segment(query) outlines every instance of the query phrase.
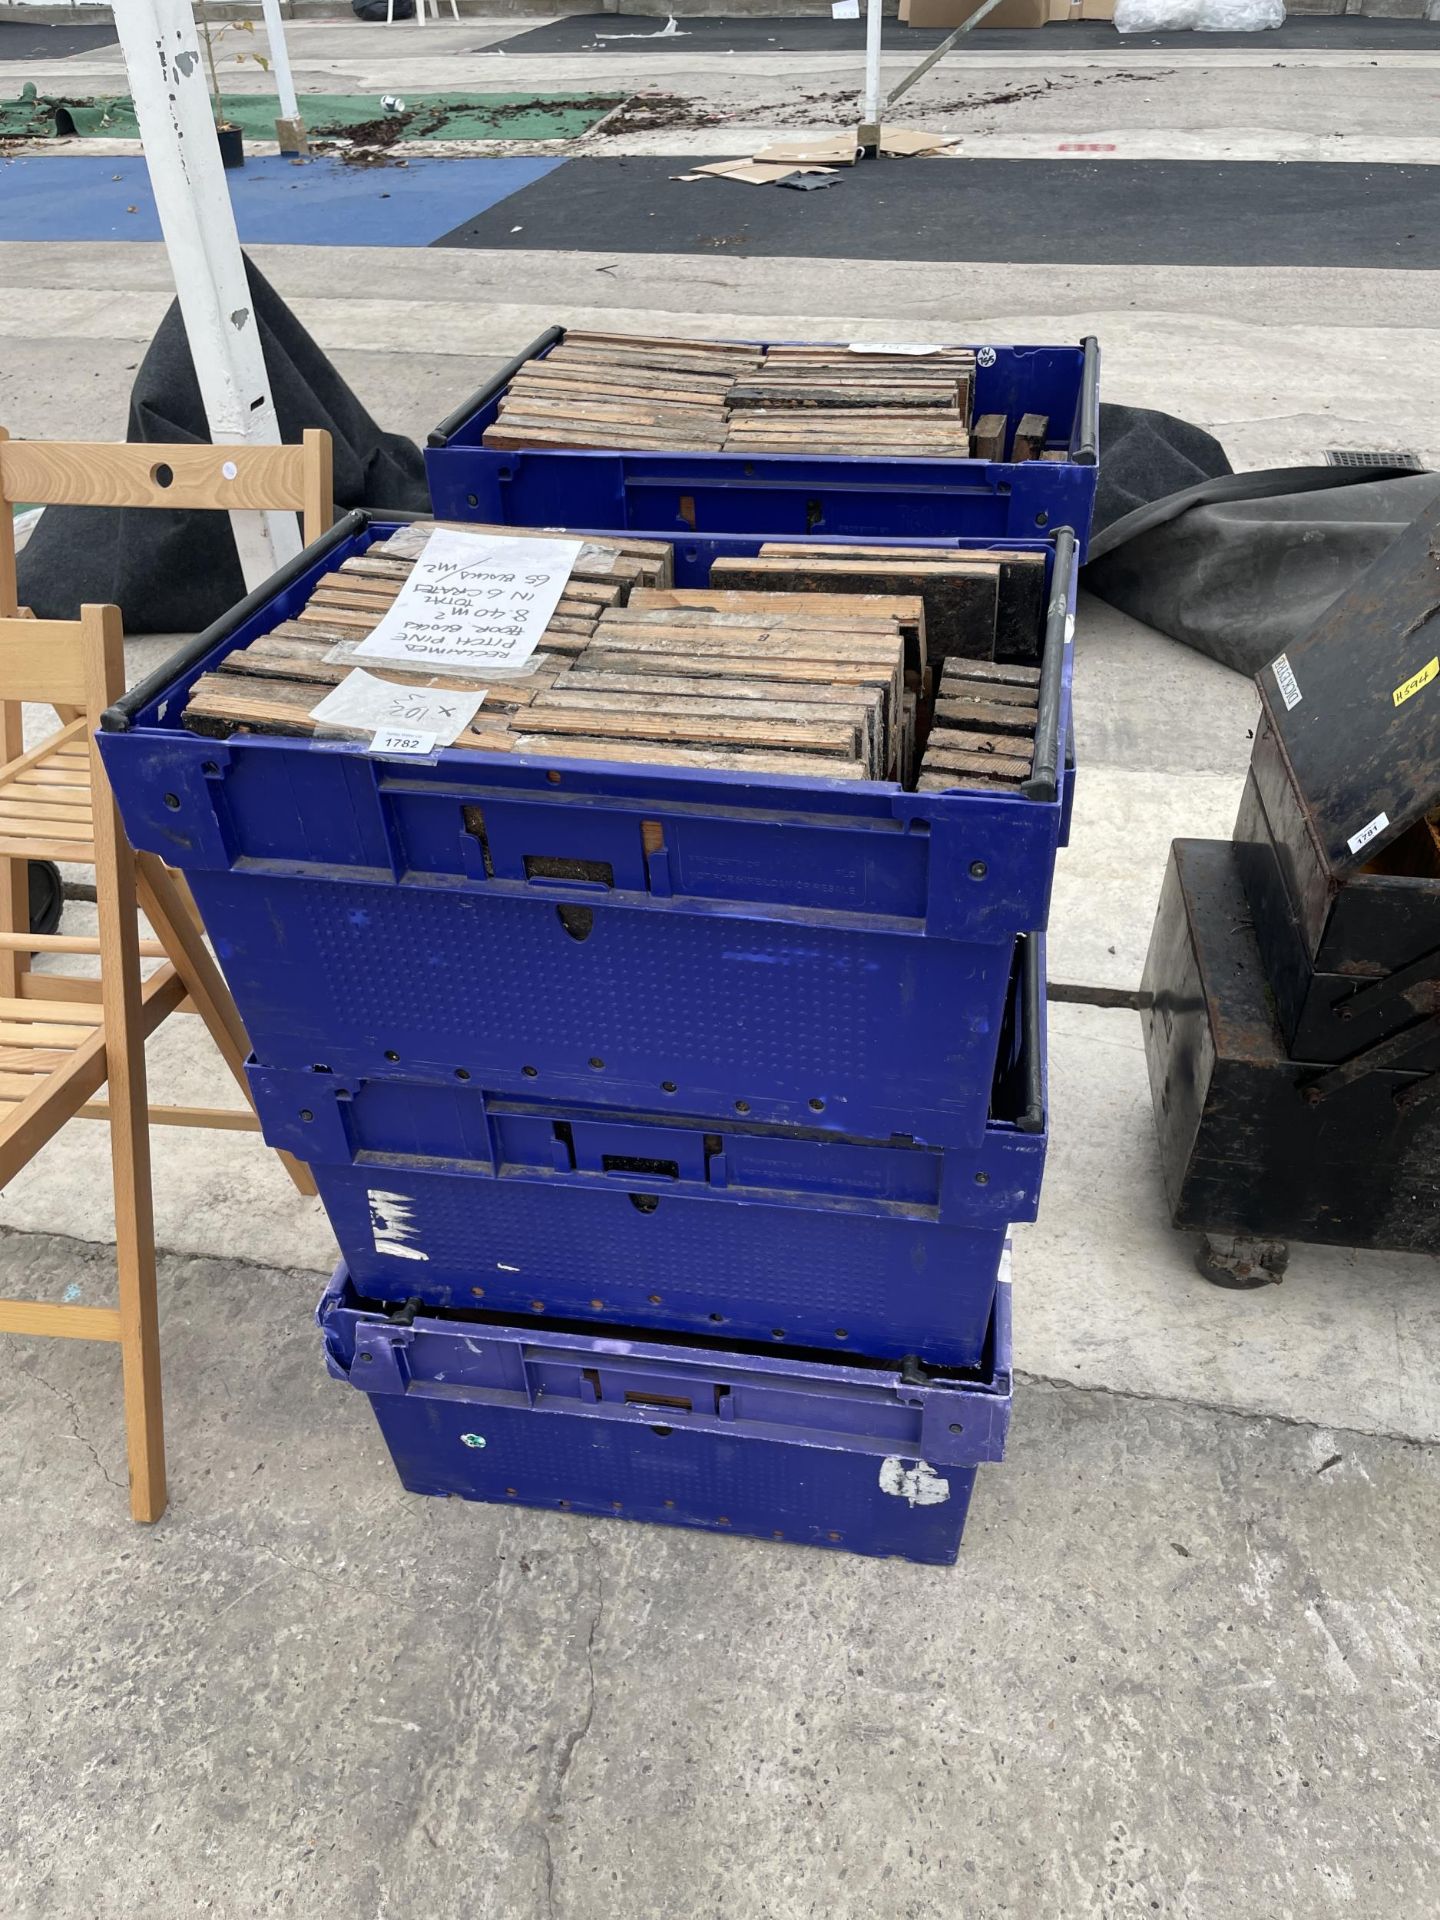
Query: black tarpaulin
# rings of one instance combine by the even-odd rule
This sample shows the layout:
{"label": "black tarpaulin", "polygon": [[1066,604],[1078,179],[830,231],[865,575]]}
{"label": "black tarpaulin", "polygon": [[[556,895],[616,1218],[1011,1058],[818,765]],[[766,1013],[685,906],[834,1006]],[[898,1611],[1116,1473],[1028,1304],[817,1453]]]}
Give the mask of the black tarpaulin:
{"label": "black tarpaulin", "polygon": [[[72,618],[82,603],[118,604],[127,630],[140,633],[201,630],[246,594],[227,513],[52,506],[44,512],[19,557],[19,598],[40,618]],[[326,429],[332,437],[336,510],[358,506],[425,512],[429,504],[421,451],[405,437],[383,432],[272,287],[247,258],[246,266],[282,440],[297,443],[306,427]],[[136,374],[125,438],[132,443],[207,443],[210,434],[178,304],[172,302]]]}
{"label": "black tarpaulin", "polygon": [[1101,454],[1094,529],[1082,581],[1086,588],[1135,618],[1250,676],[1298,641],[1440,492],[1440,476],[1393,468],[1301,467],[1235,474],[1217,440],[1190,424],[1151,410],[1101,405]]}

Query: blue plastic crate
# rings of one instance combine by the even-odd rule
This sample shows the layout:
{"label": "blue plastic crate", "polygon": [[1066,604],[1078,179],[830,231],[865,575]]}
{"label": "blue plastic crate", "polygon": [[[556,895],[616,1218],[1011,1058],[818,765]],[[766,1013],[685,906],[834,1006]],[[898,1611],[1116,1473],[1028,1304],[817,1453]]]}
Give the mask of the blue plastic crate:
{"label": "blue plastic crate", "polygon": [[981,1358],[1007,1227],[1035,1218],[1046,1149],[1044,1026],[1040,958],[1031,945],[1016,981],[1015,1051],[998,1077],[982,1145],[966,1151],[897,1141],[841,1140],[819,1133],[492,1098],[470,1087],[409,1085],[250,1065],[250,1083],[267,1142],[310,1162],[351,1278],[366,1296],[454,1309],[478,1304],[510,1316],[546,1315],[857,1352],[967,1365]]}
{"label": "blue plastic crate", "polygon": [[826,781],[444,750],[425,760],[385,761],[348,742],[245,735],[220,743],[185,732],[179,718],[196,677],[303,607],[317,577],[395,527],[358,512],[107,712],[100,749],[132,842],[186,872],[258,1057],[270,1068],[324,1066],[348,1077],[450,1082],[462,1074],[489,1091],[649,1111],[657,1105],[871,1137],[900,1133],[940,1145],[981,1143],[1017,934],[1044,928],[1066,800],[1076,550],[1064,529],[1047,551],[1048,604],[1034,770],[1024,789],[909,793],[893,783]]}
{"label": "blue plastic crate", "polygon": [[507,387],[525,361],[548,353],[565,335],[558,325],[542,335],[431,431],[424,458],[434,509],[443,517],[533,526],[557,525],[653,532],[683,538],[686,532],[750,534],[775,539],[828,535],[856,540],[962,535],[1014,539],[1066,525],[1075,531],[1084,558],[1097,481],[1099,348],[1092,336],[1076,346],[978,347],[974,414],[1005,413],[1012,433],[1021,414],[1034,411],[1050,419],[1053,437],[1066,439],[1069,457],[1063,462],[852,458],[707,452],[572,452],[554,449],[492,450],[480,444]]}
{"label": "blue plastic crate", "polygon": [[515,1326],[494,1315],[377,1310],[358,1293],[342,1265],[322,1299],[318,1313],[330,1373],[367,1393],[401,1481],[409,1492],[633,1519],[945,1565],[957,1557],[977,1465],[1003,1458],[1012,1397],[1009,1281],[1001,1278],[983,1360],[968,1371],[834,1359],[794,1349],[769,1351],[613,1329],[603,1335],[558,1323]]}

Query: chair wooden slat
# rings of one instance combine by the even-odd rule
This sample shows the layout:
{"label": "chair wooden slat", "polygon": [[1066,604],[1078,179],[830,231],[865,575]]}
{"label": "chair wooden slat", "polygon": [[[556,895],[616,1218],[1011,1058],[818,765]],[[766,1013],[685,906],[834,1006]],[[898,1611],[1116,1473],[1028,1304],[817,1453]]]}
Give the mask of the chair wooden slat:
{"label": "chair wooden slat", "polygon": [[0,831],[0,858],[15,861],[36,861],[73,862],[90,865],[93,860],[93,843],[70,841],[32,836],[12,836]]}
{"label": "chair wooden slat", "polygon": [[[53,1018],[62,1018],[66,1023],[99,1025],[103,1019],[103,1013],[99,1005],[66,1007],[62,1013],[58,1010],[52,1013],[46,1009],[44,993],[27,998],[13,999],[0,997],[0,1022],[17,1023],[44,1021]],[[47,991],[70,984],[64,976],[39,976],[32,976]]]}
{"label": "chair wooden slat", "polygon": [[0,1332],[27,1336],[64,1337],[118,1343],[121,1337],[121,1317],[118,1309],[0,1299]]}

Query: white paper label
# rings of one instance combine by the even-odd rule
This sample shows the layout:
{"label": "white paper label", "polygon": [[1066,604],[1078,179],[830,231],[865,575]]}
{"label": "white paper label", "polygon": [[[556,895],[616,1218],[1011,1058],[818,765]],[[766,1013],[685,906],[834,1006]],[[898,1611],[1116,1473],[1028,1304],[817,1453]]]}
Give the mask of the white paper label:
{"label": "white paper label", "polygon": [[1291,710],[1301,702],[1302,695],[1286,654],[1282,652],[1272,664],[1272,672],[1287,711]]}
{"label": "white paper label", "polygon": [[381,755],[410,756],[426,756],[436,751],[437,739],[435,734],[410,731],[393,727],[376,730],[370,742],[370,752]]}
{"label": "white paper label", "polygon": [[379,625],[356,647],[356,659],[396,662],[486,677],[523,667],[546,628],[582,548],[582,542],[473,534],[441,528],[432,532],[413,568]]}
{"label": "white paper label", "polygon": [[1383,811],[1374,817],[1371,821],[1348,840],[1348,846],[1352,854],[1358,853],[1366,845],[1372,841],[1389,826],[1388,815]]}
{"label": "white paper label", "polygon": [[851,342],[847,350],[853,354],[920,356],[932,355],[949,351],[945,347],[936,345],[897,344],[889,343]]}
{"label": "white paper label", "polygon": [[832,0],[831,12],[833,19],[859,19],[859,0]]}
{"label": "white paper label", "polygon": [[435,745],[449,746],[468,726],[485,698],[485,689],[461,691],[396,685],[357,667],[310,712],[317,725],[359,736],[395,732],[429,738],[429,748],[388,749],[392,751],[433,751]]}

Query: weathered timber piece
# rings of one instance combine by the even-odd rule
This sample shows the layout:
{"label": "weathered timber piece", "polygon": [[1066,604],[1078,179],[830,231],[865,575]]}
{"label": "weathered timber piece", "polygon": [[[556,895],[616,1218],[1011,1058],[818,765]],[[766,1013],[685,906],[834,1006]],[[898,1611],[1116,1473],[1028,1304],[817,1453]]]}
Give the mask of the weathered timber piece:
{"label": "weathered timber piece", "polygon": [[[748,675],[742,663],[725,657],[693,656],[686,664],[646,655],[642,671],[628,671],[637,664],[633,655],[604,653],[590,649],[568,669],[562,686],[569,695],[623,695],[633,706],[637,699],[710,696],[729,702],[767,704],[788,712],[824,708],[846,709],[859,715],[868,743],[867,756],[881,778],[890,773],[893,756],[886,756],[886,687],[876,681],[822,679],[818,670],[809,679],[797,672],[788,680]],[[795,667],[815,664],[794,662]]]}
{"label": "weathered timber piece", "polygon": [[[617,583],[627,589],[636,585],[665,586],[673,579],[673,549],[669,543],[642,539],[626,534],[585,538],[571,571],[570,586],[574,590],[586,583]],[[491,524],[422,520],[400,527],[386,540],[373,545],[364,557],[390,563],[412,563],[421,553],[430,533],[438,527],[460,532],[503,535],[538,540],[569,540],[577,537],[549,529],[535,529]]]}
{"label": "weathered timber piece", "polygon": [[711,568],[711,583],[716,586],[792,592],[883,592],[920,597],[924,605],[926,657],[906,663],[921,669],[929,662],[953,656],[992,658],[994,650],[999,587],[999,566],[992,562],[920,558],[866,560],[822,557],[794,559],[761,555],[753,559],[718,559]]}
{"label": "weathered timber piece", "polygon": [[729,751],[719,748],[702,749],[647,745],[642,753],[625,740],[577,739],[558,740],[543,734],[519,734],[511,736],[511,750],[519,754],[555,758],[591,758],[624,762],[688,767],[709,771],[733,771],[756,775],[783,775],[813,780],[857,780],[869,777],[859,762],[794,753],[776,753],[756,750]]}
{"label": "weathered timber piece", "polygon": [[[922,355],[898,354],[879,349],[872,353],[821,345],[808,347],[773,347],[767,351],[760,373],[745,385],[780,390],[780,404],[804,404],[803,390],[829,386],[853,396],[841,404],[885,406],[887,393],[904,392],[917,396],[943,397],[969,428],[976,362],[973,350],[955,348]],[[924,404],[919,398],[905,404]]]}
{"label": "weathered timber piece", "polygon": [[744,343],[571,332],[546,355],[527,362],[514,374],[481,441],[491,448],[551,447],[560,450],[733,450],[753,453],[842,454],[864,457],[968,457],[976,359],[972,350],[952,348],[916,355],[884,350],[853,352],[838,346],[761,348]]}
{"label": "weathered timber piece", "polygon": [[999,566],[994,651],[1002,660],[1037,660],[1043,648],[1045,617],[1045,557],[1039,550],[999,548],[918,549],[869,543],[859,544],[768,542],[760,548],[761,557],[807,557],[841,559],[894,560],[915,565],[957,563]]}
{"label": "weathered timber piece", "polygon": [[1005,457],[1005,444],[1008,422],[1006,414],[989,413],[976,418],[971,435],[971,451],[974,458],[1003,463]]}
{"label": "weathered timber piece", "polygon": [[569,333],[550,353],[521,367],[502,397],[496,418],[481,437],[484,445],[497,448],[525,447],[718,450],[723,443],[726,397],[735,379],[759,369],[760,349],[739,344]]}
{"label": "weathered timber piece", "polygon": [[1039,670],[950,659],[942,667],[932,721],[921,762],[918,791],[937,791],[947,787],[979,786],[1015,789],[1032,771],[1034,737],[1038,715]]}
{"label": "weathered timber piece", "polygon": [[989,687],[1008,686],[1033,690],[1036,704],[1042,676],[1040,669],[1017,663],[966,661],[947,661],[942,667],[938,691],[942,696],[948,691],[980,685]]}
{"label": "weathered timber piece", "polygon": [[764,680],[789,687],[789,700],[804,703],[816,686],[865,689],[883,701],[871,761],[880,776],[893,762],[902,688],[898,671],[900,648],[898,636],[892,633],[888,645],[839,657],[821,635],[817,645],[776,633],[719,641],[683,629],[663,636],[601,631],[581,662],[594,673],[658,674],[689,679],[695,684],[697,697],[712,697],[725,679]]}
{"label": "weathered timber piece", "polygon": [[[238,732],[249,731],[304,737],[320,732],[311,711],[329,689],[310,680],[258,679],[244,674],[215,672],[202,676],[192,688],[183,718],[187,729],[203,736],[224,739]],[[481,710],[474,723],[455,744],[504,752],[510,747],[505,716]]]}
{"label": "weathered timber piece", "polygon": [[770,408],[793,410],[875,410],[904,414],[914,411],[947,417],[959,414],[958,391],[952,386],[905,383],[781,382],[756,380],[734,384],[727,400],[731,413]]}
{"label": "weathered timber piece", "polygon": [[[738,745],[712,723],[695,723],[687,731],[696,744],[675,743],[665,721],[626,715],[613,727],[604,715],[588,731],[582,715],[527,712],[510,717],[496,712],[487,719],[488,706],[454,744],[460,748],[566,757],[594,758],[845,780],[869,777],[863,764],[839,752],[842,731],[755,726]],[[264,682],[251,685],[242,675],[206,675],[194,687],[184,721],[188,729],[206,737],[227,738],[237,732],[254,731],[303,738],[318,731],[309,711],[326,690],[311,683]],[[784,742],[799,738],[814,751],[789,750]],[[247,687],[244,695],[235,692],[237,684]]]}
{"label": "weathered timber piece", "polygon": [[579,708],[563,697],[546,706],[544,695],[525,717],[528,731],[562,737],[614,738],[629,743],[637,758],[644,759],[644,743],[730,749],[748,746],[856,759],[859,753],[859,728],[854,721],[828,719],[811,722],[778,717],[756,719],[740,710],[739,716],[716,713],[716,707],[738,704],[701,701],[693,703],[646,701],[643,706],[630,702],[618,712],[609,708]]}
{"label": "weathered timber piece", "polygon": [[1427,1253],[1440,1252],[1440,1100],[1434,1097],[1434,1074],[1415,1067],[1416,1057],[1379,1056],[1371,1070],[1359,1072],[1293,1059],[1275,1022],[1270,988],[1256,943],[1234,848],[1228,842],[1174,841],[1142,980],[1144,1036],[1165,1187],[1174,1225],[1201,1231]]}
{"label": "weathered timber piece", "polygon": [[[814,416],[809,430],[802,436],[772,428],[768,423],[749,431],[730,426],[722,451],[752,455],[798,455],[901,460],[968,457],[968,437],[958,428],[922,435],[909,425],[880,422],[858,429],[849,415],[823,414]],[[774,417],[765,415],[762,422],[770,422]]]}
{"label": "weathered timber piece", "polygon": [[[309,606],[335,605],[355,610],[377,609],[382,611],[393,602],[410,570],[408,564],[400,577],[380,579],[368,576],[347,575],[343,570],[323,576],[312,592]],[[624,584],[615,581],[586,583],[570,582],[564,587],[556,611],[597,615],[605,607],[621,604],[625,596]]]}
{"label": "weathered timber piece", "polygon": [[[887,638],[893,621],[904,639],[905,671],[925,674],[927,655],[923,601],[916,595],[818,592],[804,595],[788,594],[767,597],[767,621],[771,627],[820,629],[833,634],[878,634]],[[637,591],[627,605],[631,620],[663,626],[674,609],[706,609],[716,616],[706,624],[715,628],[748,626],[754,622],[754,596],[745,592],[713,586],[701,589],[648,589]]]}
{"label": "weathered timber piece", "polygon": [[[675,702],[674,683],[688,690],[690,708],[746,730],[735,737],[765,744],[748,730],[764,724],[754,707],[757,696],[729,695],[727,682],[760,682],[776,690],[768,696],[769,718],[803,711],[807,725],[823,725],[826,702],[859,734],[847,751],[861,756],[874,777],[883,777],[894,757],[892,733],[898,709],[903,642],[897,617],[833,615],[822,625],[803,617],[793,624],[794,603],[785,596],[734,596],[735,603],[720,611],[703,604],[705,592],[641,591],[625,606],[605,613],[579,665],[589,671],[584,686],[567,680],[556,699],[543,702],[547,709],[567,705],[590,709],[605,691],[647,677],[672,683],[647,702],[631,699],[630,710],[667,709]],[[809,697],[813,688],[827,692],[819,703]]]}
{"label": "weathered timber piece", "polygon": [[1043,457],[1048,429],[1048,417],[1033,413],[1023,414],[1016,426],[1012,447],[1011,461],[1018,462]]}
{"label": "weathered timber piece", "polygon": [[[742,593],[633,587],[626,581],[623,597],[606,585],[605,604],[564,598],[527,673],[489,686],[483,708],[454,745],[486,751],[589,757],[825,778],[911,778],[914,719],[905,727],[903,672],[908,633],[918,649],[923,642],[923,607],[916,597]],[[306,737],[317,733],[313,710],[355,663],[356,650],[396,595],[422,541],[408,527],[373,550],[380,573],[338,569],[319,580],[309,603],[196,681],[183,720],[188,729],[215,739],[250,730]],[[465,676],[381,665],[369,669],[398,685],[473,690]],[[651,575],[664,572],[650,542],[644,565]],[[319,733],[364,738],[364,731],[323,727]]]}
{"label": "weathered timber piece", "polygon": [[[313,684],[317,703],[327,689],[342,683],[360,662],[336,656],[341,650],[324,641],[297,640],[276,630],[227,655],[216,667],[215,674]],[[494,682],[486,691],[485,711],[505,711],[529,704],[536,692],[550,688],[564,672],[568,663],[563,657],[549,653],[533,655],[527,665],[530,671],[522,678]],[[429,673],[384,663],[380,676],[395,684],[423,688],[474,692],[475,681],[441,673]]]}
{"label": "weathered timber piece", "polygon": [[550,447],[566,451],[721,451],[723,443],[718,434],[713,441],[697,435],[649,428],[622,428],[598,423],[588,428],[579,425],[569,428],[536,421],[513,419],[507,414],[484,431],[481,444],[498,451]]}

